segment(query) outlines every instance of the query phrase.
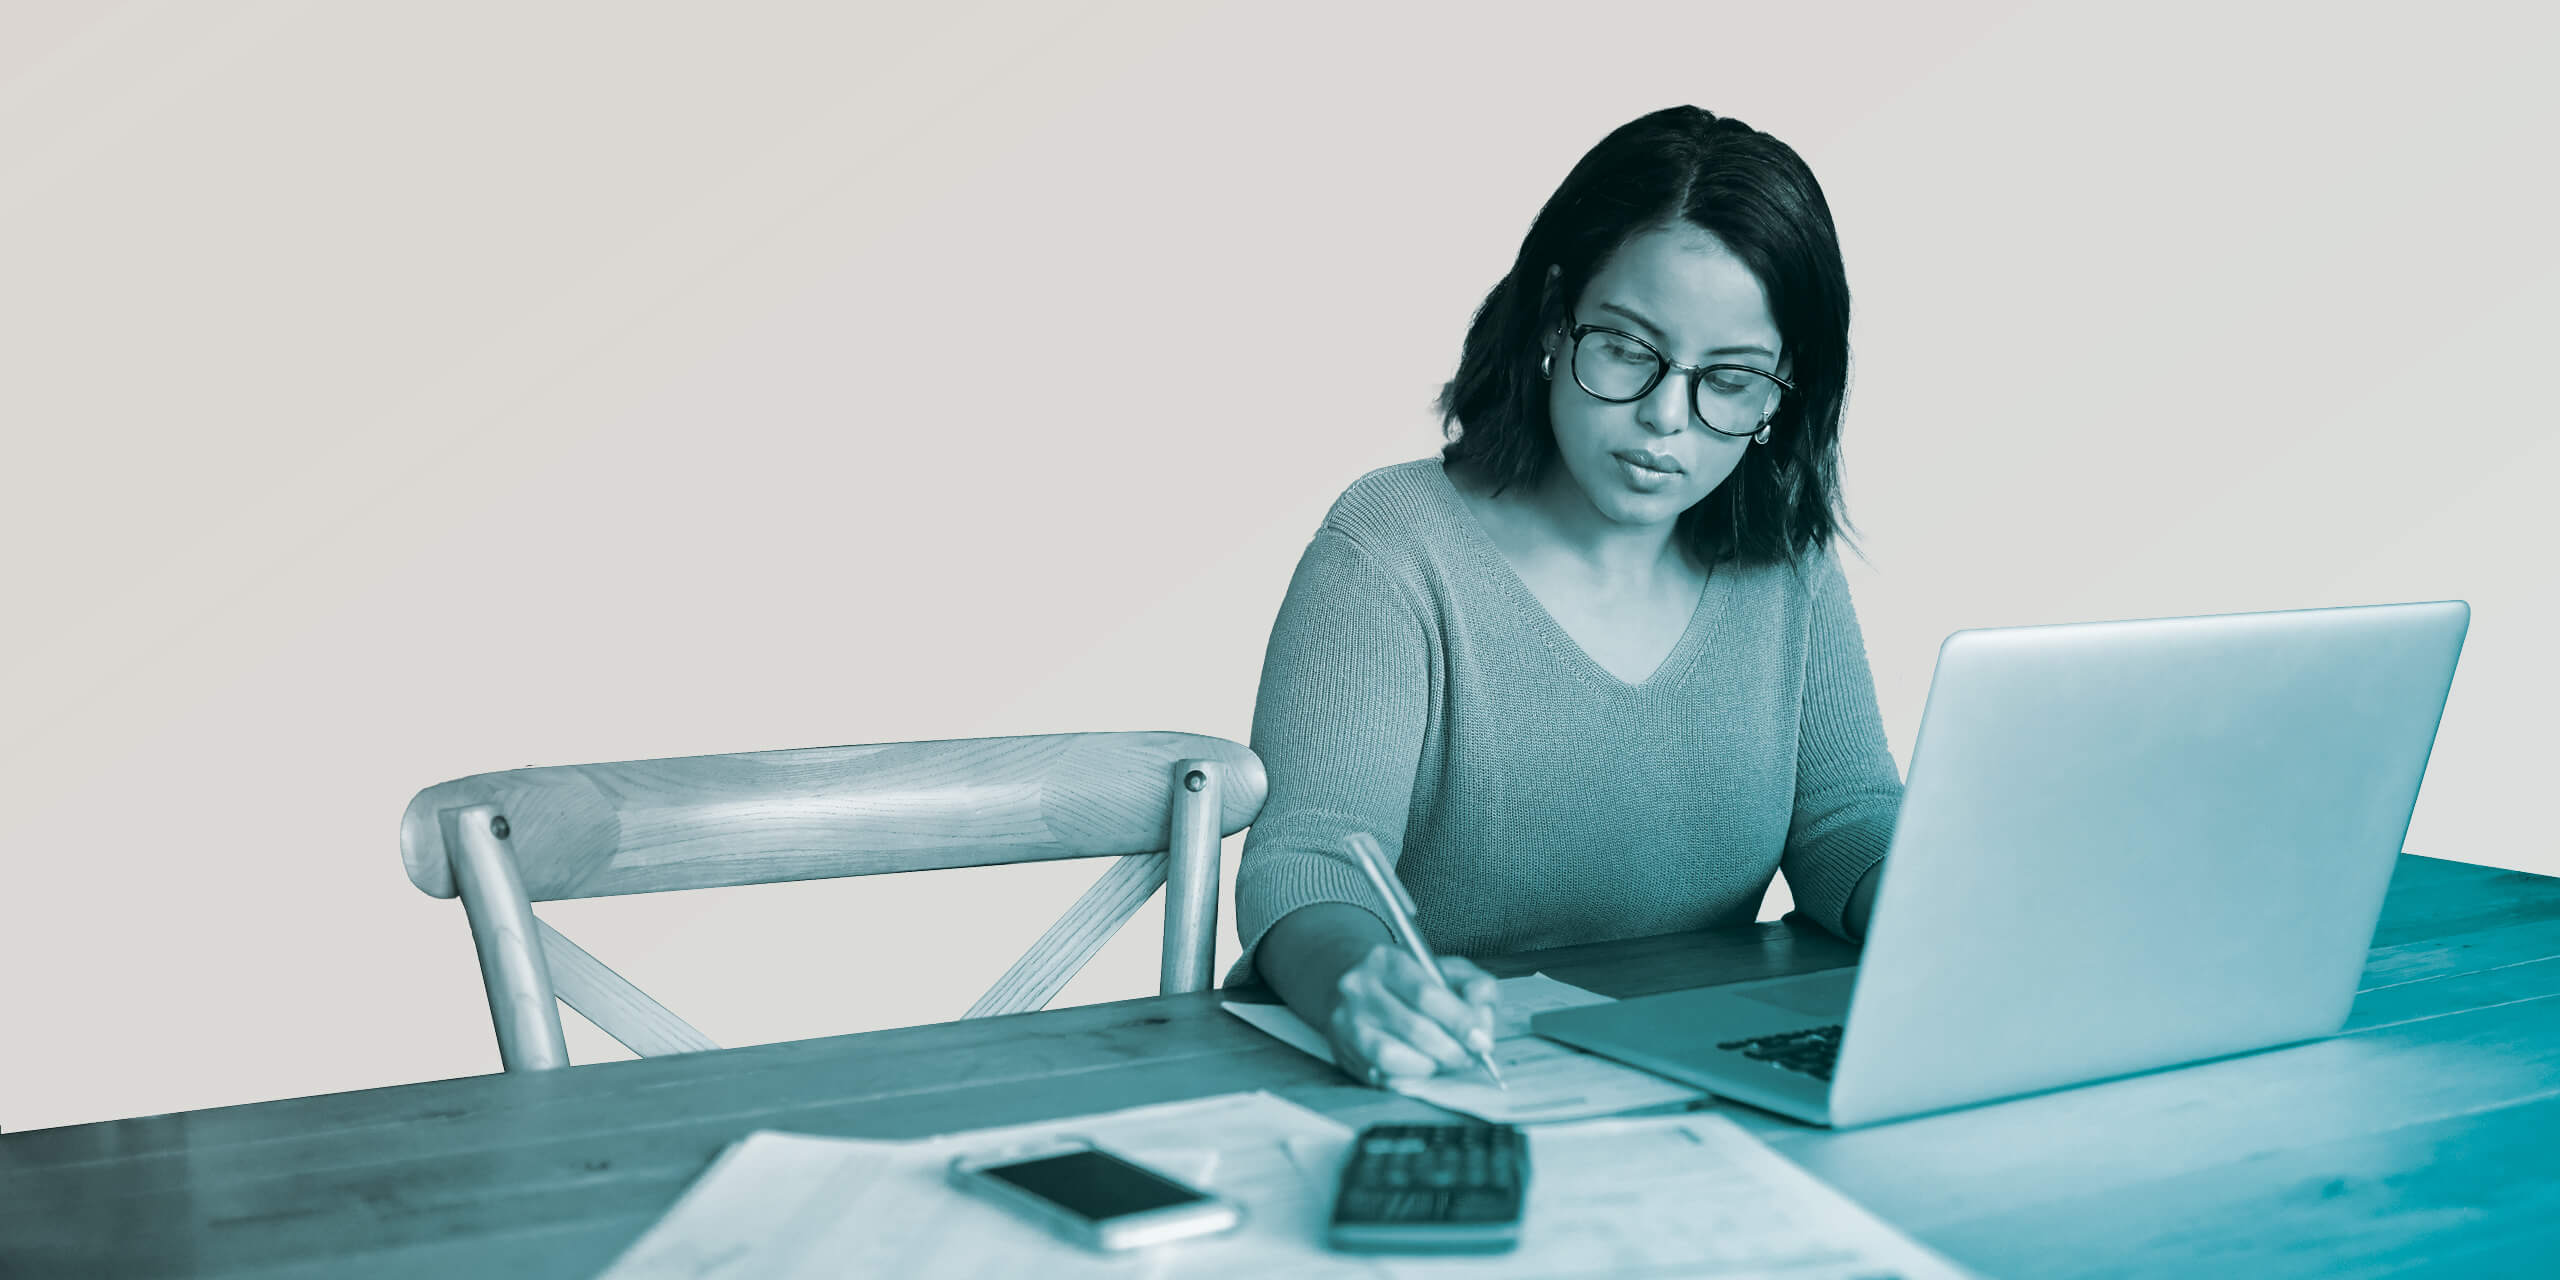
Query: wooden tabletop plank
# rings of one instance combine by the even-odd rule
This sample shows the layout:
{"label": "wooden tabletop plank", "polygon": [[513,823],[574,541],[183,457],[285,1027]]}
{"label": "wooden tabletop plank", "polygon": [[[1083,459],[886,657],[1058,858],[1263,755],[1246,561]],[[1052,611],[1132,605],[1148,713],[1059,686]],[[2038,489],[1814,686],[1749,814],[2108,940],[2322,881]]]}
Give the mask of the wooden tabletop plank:
{"label": "wooden tabletop plank", "polygon": [[[756,1127],[891,1139],[1261,1087],[1352,1123],[1429,1114],[1419,1103],[1347,1085],[1333,1069],[1281,1047],[1219,1011],[1217,992],[536,1073],[490,1076],[0,1136],[0,1275],[102,1263],[132,1274],[241,1270],[242,1274],[589,1275],[669,1204],[722,1146]],[[2056,1248],[2071,1240],[2069,1220],[2114,1195],[2158,1195],[2166,1205],[2209,1185],[2237,1206],[2286,1191],[2256,1176],[2286,1152],[2364,1153],[2388,1166],[2394,1133],[2458,1135],[2489,1117],[2540,1124],[2560,1070],[2560,879],[2407,856],[2396,871],[2347,1035],[2329,1041],[1838,1135],[1737,1106],[1726,1110],[1797,1160],[1924,1239],[1974,1240],[1992,1219],[2042,1223]],[[1855,948],[1794,917],[1744,929],[1594,944],[1497,959],[1497,973],[1538,972],[1620,996],[1854,964]],[[2450,1236],[2411,1217],[2408,1237],[2496,1258],[2518,1232],[2469,1222]],[[2244,1247],[2200,1235],[2198,1250]]]}
{"label": "wooden tabletop plank", "polygon": [[2299,1146],[2341,1142],[2403,1127],[2478,1115],[2560,1093],[2560,995],[2547,995],[2283,1048],[1963,1110],[1838,1133],[1808,1129],[1763,1134],[1783,1154],[1904,1228],[1924,1232],[1944,1224],[2098,1195],[2211,1167],[2247,1165]]}
{"label": "wooden tabletop plank", "polygon": [[[661,1132],[739,1134],[763,1127],[827,1135],[891,1139],[928,1135],[948,1118],[935,1096],[960,1096],[1003,1111],[1028,1108],[1025,1119],[1069,1113],[1134,1068],[1174,1067],[1194,1084],[1156,1095],[1156,1101],[1243,1088],[1341,1080],[1329,1067],[1287,1049],[1219,1010],[1214,995],[1200,994],[1086,1007],[1044,1026],[1038,1054],[1016,1054],[1008,1047],[1024,1033],[987,1029],[1007,1019],[985,1019],[838,1038],[829,1057],[735,1072],[692,1071],[672,1078],[641,1070],[655,1059],[484,1078],[486,1087],[438,1103],[429,1122],[275,1127],[264,1140],[224,1142],[118,1158],[28,1163],[0,1160],[0,1230],[28,1189],[41,1186],[65,1197],[173,1188],[210,1179],[234,1182],[268,1172],[361,1171],[456,1156],[502,1153],[537,1145],[651,1142]],[[612,1076],[653,1076],[641,1087],[622,1087]],[[1145,1053],[1128,1052],[1133,1035],[1146,1044]],[[707,1066],[732,1056],[730,1051],[700,1059]]]}
{"label": "wooden tabletop plank", "polygon": [[2404,854],[2396,866],[2372,944],[2382,948],[2413,940],[2483,930],[2537,918],[2548,919],[2560,901],[2560,878]]}
{"label": "wooden tabletop plank", "polygon": [[2485,1280],[2492,1277],[2523,1277],[2541,1280],[2551,1274],[2553,1258],[2560,1258],[2560,1216],[2547,1216],[2540,1220],[2484,1219],[2467,1224],[2457,1232],[2441,1233],[2417,1256],[2372,1274],[2397,1280]]}
{"label": "wooden tabletop plank", "polygon": [[2537,1271],[2484,1272],[2447,1255],[2445,1236],[2480,1230],[2502,1247],[2530,1240],[2549,1241],[2560,1222],[2560,1088],[2551,1095],[2510,1106],[2266,1152],[2245,1163],[2223,1163],[2168,1177],[1989,1214],[1930,1232],[1930,1241],[1994,1274],[2043,1277],[2250,1276],[2354,1277],[2405,1274],[2417,1263],[2461,1277],[2560,1273],[2560,1253],[2545,1254]]}
{"label": "wooden tabletop plank", "polygon": [[274,1145],[339,1134],[368,1145],[400,1133],[433,1145],[444,1136],[466,1142],[511,1134],[608,1133],[670,1113],[758,1118],[824,1104],[975,1083],[1034,1084],[1051,1076],[1173,1056],[1263,1048],[1268,1040],[1219,1010],[1216,993],[1195,993],[724,1050],[716,1053],[598,1063],[556,1071],[501,1074],[0,1136],[0,1190],[16,1175],[102,1162],[134,1167],[156,1155],[198,1161],[230,1145],[257,1148],[242,1159],[280,1156]]}
{"label": "wooden tabletop plank", "polygon": [[2359,993],[2343,1030],[2350,1032],[2560,992],[2560,953],[2545,952],[2541,958],[2482,966],[2478,970],[2389,984]]}
{"label": "wooden tabletop plank", "polygon": [[[132,1228],[180,1214],[201,1221],[216,1244],[199,1243],[190,1257],[199,1264],[282,1261],[297,1255],[294,1227],[338,1217],[359,1220],[367,1247],[409,1244],[441,1233],[522,1231],[594,1216],[616,1218],[639,1195],[669,1202],[719,1147],[737,1134],[733,1123],[692,1118],[622,1134],[611,1161],[594,1161],[592,1142],[573,1137],[440,1158],[389,1161],[398,1177],[385,1182],[382,1169],[326,1176],[303,1170],[241,1180],[219,1177],[220,1188],[173,1192],[174,1203],[125,1204],[131,1197],[39,1196],[0,1228],[0,1237],[65,1229],[72,1240],[131,1235]],[[894,1100],[910,1113],[901,1123],[921,1133],[1038,1118],[1057,1109],[1053,1098],[1029,1098],[1010,1080]],[[1178,1058],[1102,1074],[1106,1090],[1065,1103],[1067,1113],[1143,1103],[1199,1090],[1196,1061]],[[2043,1134],[2048,1148],[2068,1149],[2063,1164],[2078,1164],[2083,1141],[2124,1127],[2120,1117],[2081,1106],[2079,1117],[2020,1113],[2010,1127]],[[1280,1086],[1320,1109],[1338,1109],[1324,1094],[1375,1096],[1342,1084],[1312,1061],[1285,1052],[1270,1059],[1285,1070],[1262,1082],[1223,1076],[1221,1087]],[[1977,1132],[2003,1111],[2058,1099],[2080,1104],[2140,1082],[2185,1095],[2196,1081],[2165,1074],[1945,1116]],[[859,1132],[880,1127],[877,1101],[806,1110],[792,1128],[814,1132]],[[2266,1114],[2266,1090],[2215,1088],[2210,1093],[2240,1118]],[[2252,1064],[2277,1092],[2297,1073],[2267,1069],[2284,1051],[2189,1069],[2201,1072]],[[1846,1169],[1829,1169],[1788,1150],[1875,1207],[1890,1199]],[[223,1249],[217,1239],[242,1228],[282,1252],[272,1255]],[[2163,1148],[2182,1159],[2231,1159],[2232,1151],[2199,1154],[2189,1133],[2179,1132]],[[2254,1158],[2303,1134],[2280,1125],[2270,1139],[2246,1147],[2241,1158]],[[1928,1123],[1915,1121],[1836,1137],[1799,1130],[1809,1140],[1842,1142]],[[2229,1133],[2231,1116],[2216,1112],[2186,1125],[2210,1135]],[[2477,1093],[2460,1092],[2437,1100],[2438,1107],[2461,1111],[2477,1103]],[[2388,1122],[2383,1108],[2332,1109],[2372,1123]],[[2560,1038],[2527,1029],[2521,1039],[2549,1050]],[[1943,1150],[1927,1172],[1934,1183],[1949,1177]],[[2024,1177],[2038,1188],[2053,1185],[2048,1170],[2028,1169]],[[2157,1109],[2138,1103],[2115,1109],[2141,1117]],[[1905,1203],[1896,1219],[1914,1226],[1916,1212]],[[2463,1076],[2458,1084],[2493,1088],[2496,1083]],[[153,1242],[138,1240],[147,1258]]]}
{"label": "wooden tabletop plank", "polygon": [[2547,915],[2520,918],[2511,922],[2372,948],[2359,981],[2359,993],[2422,978],[2479,971],[2500,965],[2519,963],[2560,955],[2560,907],[2553,907]]}
{"label": "wooden tabletop plank", "polygon": [[[1221,1012],[1218,992],[1120,1002],[687,1055],[593,1064],[558,1072],[497,1074],[0,1136],[0,1198],[17,1178],[55,1178],[86,1164],[113,1165],[119,1178],[161,1168],[202,1168],[222,1147],[246,1146],[242,1161],[326,1161],[331,1140],[368,1158],[385,1158],[385,1140],[395,1136],[403,1152],[433,1153],[445,1144],[533,1134],[612,1133],[666,1112],[774,1123],[826,1104],[978,1082],[1036,1083],[1058,1072],[1090,1070],[1172,1054],[1287,1051]],[[1730,969],[1756,976],[1824,968],[1855,958],[1837,938],[1772,922],[1732,936],[1683,935],[1637,941],[1633,974],[1615,982],[1586,947],[1558,968],[1583,971],[1595,988],[1667,988],[1700,956],[1731,960]],[[899,1137],[907,1134],[871,1132],[844,1136]]]}
{"label": "wooden tabletop plank", "polygon": [[1858,949],[1799,916],[1793,913],[1783,920],[1760,923],[1742,929],[1692,932],[1561,947],[1483,960],[1487,969],[1505,977],[1537,972],[1615,998],[1818,971],[1857,963]]}
{"label": "wooden tabletop plank", "polygon": [[[533,1136],[511,1143],[315,1170],[268,1163],[208,1171],[175,1187],[122,1193],[94,1184],[34,1185],[17,1189],[0,1213],[0,1236],[10,1247],[110,1241],[131,1264],[176,1255],[222,1267],[271,1265],[314,1254],[405,1245],[455,1235],[471,1236],[663,1211],[726,1145],[761,1125],[731,1117],[675,1116],[610,1135]],[[1188,1096],[1321,1081],[1310,1095],[1368,1093],[1285,1048],[1278,1054],[1243,1055],[1206,1073],[1195,1058],[1175,1057],[1050,1079],[1040,1091],[1001,1081],[797,1109],[785,1127],[799,1133],[907,1137],[1144,1105]]]}
{"label": "wooden tabletop plank", "polygon": [[634,1212],[620,1216],[468,1237],[449,1237],[385,1247],[361,1245],[323,1257],[261,1266],[229,1268],[217,1273],[203,1270],[159,1269],[117,1273],[138,1278],[218,1275],[227,1280],[451,1280],[461,1277],[502,1277],[526,1280],[592,1280],[655,1222],[657,1212]]}

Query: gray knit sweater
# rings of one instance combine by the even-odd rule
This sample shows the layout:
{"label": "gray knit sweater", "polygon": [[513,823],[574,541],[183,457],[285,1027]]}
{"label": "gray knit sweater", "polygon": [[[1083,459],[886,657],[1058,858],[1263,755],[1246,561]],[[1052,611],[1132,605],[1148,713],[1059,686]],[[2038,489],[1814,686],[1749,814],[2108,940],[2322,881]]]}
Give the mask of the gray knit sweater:
{"label": "gray knit sweater", "polygon": [[1366,880],[1336,851],[1345,832],[1372,832],[1417,903],[1419,924],[1438,953],[1476,955],[1750,923],[1774,873],[1784,871],[1799,910],[1845,937],[1846,899],[1886,850],[1903,789],[1883,735],[1863,642],[1836,557],[1827,550],[1787,566],[1715,568],[1687,629],[1655,674],[1631,686],[1592,661],[1526,588],[1432,457],[1367,474],[1337,500],[1302,557],[1279,610],[1263,668],[1250,741],[1269,773],[1269,799],[1247,837],[1235,887],[1242,956],[1229,982],[1255,979],[1255,947],[1275,921],[1312,902],[1345,902],[1376,910]]}

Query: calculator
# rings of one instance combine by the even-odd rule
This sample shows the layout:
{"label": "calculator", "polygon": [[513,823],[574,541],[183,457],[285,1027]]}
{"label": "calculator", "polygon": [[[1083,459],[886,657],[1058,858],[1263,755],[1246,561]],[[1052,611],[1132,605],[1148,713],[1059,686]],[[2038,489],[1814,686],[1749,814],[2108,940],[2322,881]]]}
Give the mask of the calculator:
{"label": "calculator", "polygon": [[1530,1168],[1528,1146],[1523,1132],[1510,1124],[1376,1124],[1360,1132],[1343,1167],[1329,1230],[1329,1245],[1344,1252],[1502,1253],[1517,1246]]}

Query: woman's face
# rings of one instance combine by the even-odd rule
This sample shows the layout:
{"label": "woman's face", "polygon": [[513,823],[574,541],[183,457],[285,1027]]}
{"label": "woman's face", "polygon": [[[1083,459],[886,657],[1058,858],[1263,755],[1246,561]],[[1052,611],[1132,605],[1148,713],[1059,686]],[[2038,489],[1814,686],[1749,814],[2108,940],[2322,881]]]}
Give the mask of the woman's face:
{"label": "woman's face", "polygon": [[[1549,407],[1560,458],[1581,498],[1609,523],[1640,527],[1666,526],[1705,497],[1731,473],[1751,441],[1710,430],[1696,418],[1690,384],[1693,375],[1671,370],[1640,400],[1614,404],[1585,392],[1572,375],[1572,346],[1560,331],[1548,336],[1551,364]],[[1693,365],[1737,363],[1785,375],[1787,367],[1764,287],[1752,271],[1712,234],[1684,222],[1636,233],[1602,264],[1568,314],[1568,326],[1593,323],[1645,339],[1671,360]]]}

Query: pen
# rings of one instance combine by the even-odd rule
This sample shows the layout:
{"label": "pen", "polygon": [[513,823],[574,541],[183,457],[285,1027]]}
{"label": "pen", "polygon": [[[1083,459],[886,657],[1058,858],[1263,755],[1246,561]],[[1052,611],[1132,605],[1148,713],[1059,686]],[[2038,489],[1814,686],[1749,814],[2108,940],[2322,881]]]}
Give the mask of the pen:
{"label": "pen", "polygon": [[[1417,908],[1405,889],[1386,867],[1384,856],[1373,837],[1363,831],[1346,834],[1343,843],[1355,863],[1366,874],[1382,904],[1391,932],[1434,982],[1455,996],[1412,916]],[[1467,1037],[1468,1050],[1497,1086],[1507,1091],[1507,1085],[1493,1062],[1489,1035],[1480,1031]]]}

